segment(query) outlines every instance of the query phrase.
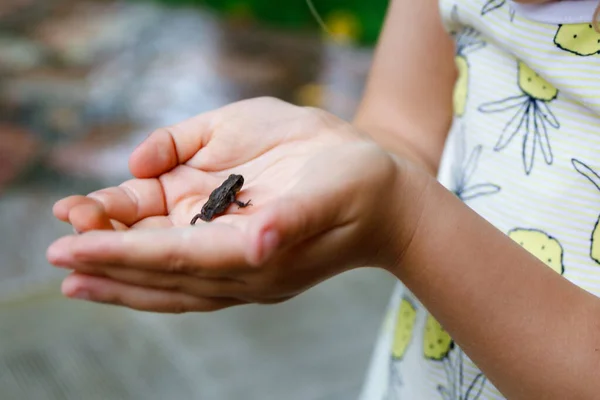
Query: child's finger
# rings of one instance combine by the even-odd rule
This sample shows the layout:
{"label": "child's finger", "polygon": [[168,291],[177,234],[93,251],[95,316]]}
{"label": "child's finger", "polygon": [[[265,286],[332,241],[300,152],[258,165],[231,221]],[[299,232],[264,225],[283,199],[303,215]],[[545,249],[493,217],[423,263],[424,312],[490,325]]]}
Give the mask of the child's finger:
{"label": "child's finger", "polygon": [[103,207],[107,215],[111,218],[119,221],[129,226],[134,224],[148,217],[155,216],[163,216],[167,214],[166,204],[162,187],[160,182],[156,179],[134,179],[123,183],[117,187],[106,188],[89,194],[88,197],[98,201]]}
{"label": "child's finger", "polygon": [[208,272],[214,276],[225,277],[253,272],[248,267],[245,256],[248,244],[246,237],[239,229],[228,225],[213,223],[209,226],[203,225],[191,228],[143,229],[135,229],[118,232],[95,231],[77,236],[69,236],[58,239],[48,249],[47,256],[50,263],[69,268],[73,265],[83,264],[96,265],[116,265],[128,268],[205,276]]}
{"label": "child's finger", "polygon": [[215,311],[237,305],[244,304],[244,302],[236,299],[221,299],[197,297],[185,294],[156,289],[145,288],[118,282],[109,279],[74,273],[67,277],[62,284],[62,291],[65,296],[73,298],[128,307],[136,310],[165,313],[204,312]]}
{"label": "child's finger", "polygon": [[241,281],[227,278],[215,278],[205,277],[201,278],[185,274],[167,273],[162,272],[127,269],[111,266],[91,266],[84,264],[75,267],[74,270],[79,273],[91,276],[102,277],[118,282],[145,288],[167,290],[174,292],[184,293],[198,297],[225,298],[235,298],[248,296],[248,286]]}
{"label": "child's finger", "polygon": [[76,232],[81,233],[93,230],[113,230],[114,227],[110,219],[102,207],[102,206],[94,202],[86,202],[82,204],[74,206],[69,212],[68,219]]}
{"label": "child's finger", "polygon": [[[67,197],[56,202],[53,208],[53,213],[56,217],[64,222],[71,222],[69,216],[72,209],[83,205],[100,205],[108,217],[121,222],[126,225],[132,225],[148,217],[160,215],[166,215],[166,210],[163,190],[159,181],[154,179],[142,180],[135,179],[126,182],[117,187],[107,188],[91,193],[87,196],[76,195]],[[90,207],[85,210],[92,210]]]}
{"label": "child's finger", "polygon": [[207,144],[212,133],[211,124],[214,112],[207,112],[167,128],[162,128],[155,131],[136,148],[130,157],[129,166],[131,173],[138,178],[152,178],[169,171],[175,167],[186,162],[200,150],[202,146]]}
{"label": "child's finger", "polygon": [[69,222],[69,213],[72,208],[77,205],[85,204],[89,204],[96,201],[85,196],[79,195],[75,195],[64,198],[60,200],[55,203],[52,210],[55,217],[64,222]]}
{"label": "child's finger", "polygon": [[[59,201],[54,205],[53,210],[54,215],[59,219],[72,225],[75,233],[80,233],[92,230],[121,230],[128,229],[127,226],[113,219],[109,219],[101,205],[94,199],[84,196],[77,195],[68,197]],[[72,212],[76,209],[78,211]]]}

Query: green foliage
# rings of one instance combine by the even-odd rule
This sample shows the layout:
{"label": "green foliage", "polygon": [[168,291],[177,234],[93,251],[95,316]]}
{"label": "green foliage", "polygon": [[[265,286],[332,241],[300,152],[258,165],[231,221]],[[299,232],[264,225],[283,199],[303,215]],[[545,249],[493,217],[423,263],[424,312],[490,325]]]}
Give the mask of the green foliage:
{"label": "green foliage", "polygon": [[[226,16],[243,15],[265,25],[287,29],[301,29],[320,30],[320,27],[311,13],[306,0],[286,0],[279,4],[271,0],[145,0],[154,1],[173,6],[205,6]],[[327,21],[328,17],[334,13],[344,12],[353,15],[360,27],[359,33],[355,40],[361,44],[371,45],[377,40],[385,14],[389,0],[313,0],[316,9],[323,19]]]}

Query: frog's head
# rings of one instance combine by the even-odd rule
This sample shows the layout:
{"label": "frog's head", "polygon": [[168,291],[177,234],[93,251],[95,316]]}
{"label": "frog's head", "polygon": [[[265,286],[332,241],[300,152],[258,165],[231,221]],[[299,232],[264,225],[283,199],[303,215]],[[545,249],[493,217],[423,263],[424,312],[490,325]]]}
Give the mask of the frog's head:
{"label": "frog's head", "polygon": [[231,174],[228,179],[231,183],[231,187],[233,191],[237,193],[242,187],[244,183],[244,179],[242,175]]}

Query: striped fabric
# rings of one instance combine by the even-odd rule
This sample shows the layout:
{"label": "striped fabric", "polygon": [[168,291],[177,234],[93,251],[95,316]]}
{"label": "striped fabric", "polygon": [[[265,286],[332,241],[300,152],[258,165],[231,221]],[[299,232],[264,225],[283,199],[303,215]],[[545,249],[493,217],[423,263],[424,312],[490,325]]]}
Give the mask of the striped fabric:
{"label": "striped fabric", "polygon": [[[455,119],[443,157],[439,180],[469,206],[568,280],[596,295],[600,295],[600,59],[600,34],[587,21],[570,24],[533,20],[530,16],[531,9],[524,15],[507,0],[441,0],[443,19],[456,41],[456,58],[459,74],[454,96]],[[405,399],[482,400],[504,398],[468,358],[414,296],[399,283],[392,297],[362,395],[362,400]],[[552,5],[555,10],[560,4],[560,21],[569,20],[569,14],[581,11],[570,0]],[[573,15],[571,20],[581,19],[581,15]]]}

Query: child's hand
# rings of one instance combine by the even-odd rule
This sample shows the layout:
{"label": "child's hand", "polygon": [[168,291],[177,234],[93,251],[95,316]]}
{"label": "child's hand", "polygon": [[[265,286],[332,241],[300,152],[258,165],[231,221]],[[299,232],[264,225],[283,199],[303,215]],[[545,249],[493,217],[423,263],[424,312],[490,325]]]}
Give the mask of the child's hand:
{"label": "child's hand", "polygon": [[[343,121],[322,111],[297,107],[272,99],[255,99],[234,104],[153,133],[131,156],[130,169],[137,178],[114,188],[103,189],[88,196],[72,196],[57,203],[53,211],[59,219],[70,222],[80,234],[59,239],[47,250],[50,263],[76,271],[63,282],[63,292],[69,296],[122,305],[136,309],[163,312],[208,311],[248,302],[273,303],[289,299],[318,283],[350,268],[368,265],[382,267],[396,263],[414,230],[421,206],[417,200],[429,179],[403,162],[394,159]],[[244,208],[230,207],[226,214],[209,223],[200,222],[190,227],[190,220],[199,211],[209,195],[230,173],[243,174],[246,184],[237,197],[242,201],[252,200],[252,206]]]}

